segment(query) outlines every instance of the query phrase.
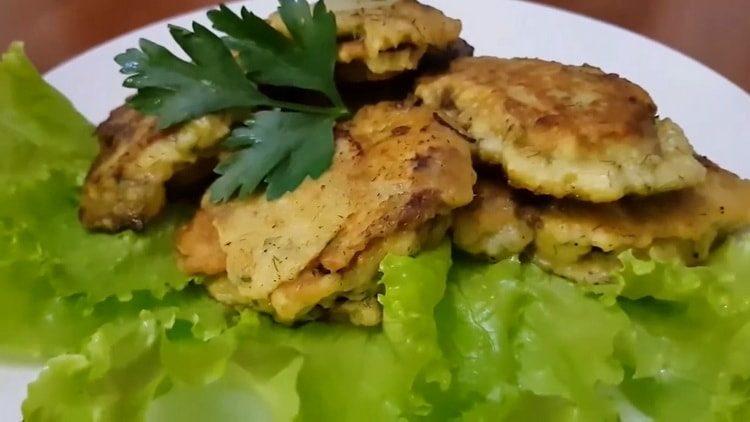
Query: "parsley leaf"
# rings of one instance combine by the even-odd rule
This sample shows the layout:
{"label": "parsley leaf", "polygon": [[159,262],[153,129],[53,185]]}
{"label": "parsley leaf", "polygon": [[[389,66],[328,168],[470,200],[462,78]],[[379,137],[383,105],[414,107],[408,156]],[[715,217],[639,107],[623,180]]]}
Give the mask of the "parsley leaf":
{"label": "parsley leaf", "polygon": [[140,49],[130,49],[116,57],[115,61],[122,66],[121,73],[132,75],[123,82],[124,87],[137,88],[139,92],[128,101],[133,107],[146,114],[157,115],[162,128],[187,120],[225,109],[242,107],[275,106],[276,102],[259,92],[255,83],[248,79],[220,38],[201,25],[193,22],[193,32],[176,26],[170,26],[170,34],[193,61],[187,62],[177,57],[164,47],[145,39],[140,40]]}
{"label": "parsley leaf", "polygon": [[[346,116],[348,112],[336,88],[334,72],[337,55],[335,17],[320,0],[312,10],[306,0],[280,0],[279,13],[289,32],[288,37],[245,9],[238,15],[223,5],[207,14],[215,29],[227,35],[224,39],[200,24],[193,22],[192,31],[175,26],[169,26],[171,35],[190,60],[181,59],[162,46],[144,39],[140,40],[139,49],[130,49],[115,58],[123,74],[129,75],[122,85],[139,90],[128,102],[131,106],[145,114],[155,115],[163,128],[211,113],[233,109],[246,114],[255,112],[254,120],[234,130],[224,146],[235,151],[214,169],[220,176],[210,188],[212,201],[225,201],[236,195],[245,196],[252,193],[265,179],[268,199],[274,199],[296,188],[308,176],[317,178],[331,165],[334,149],[332,129],[336,119]],[[320,92],[330,99],[331,106],[326,107],[276,100],[261,92],[259,84],[297,88]]]}
{"label": "parsley leaf", "polygon": [[307,2],[303,0],[280,0],[279,14],[290,34],[291,39],[277,31],[265,21],[243,7],[239,16],[223,5],[217,10],[212,10],[207,14],[214,28],[227,34],[225,41],[230,48],[238,53],[239,59],[251,78],[261,83],[279,86],[291,86],[318,91],[326,95],[336,107],[343,108],[343,103],[338,93],[334,80],[334,68],[337,55],[336,34],[336,24],[334,14],[328,11],[322,1],[316,4],[312,12]]}
{"label": "parsley leaf", "polygon": [[211,199],[215,202],[226,201],[239,191],[239,196],[244,197],[253,192],[264,178],[268,185],[266,193],[268,199],[273,200],[294,189],[302,183],[307,176],[317,178],[331,165],[334,151],[333,128],[335,117],[316,114],[274,110],[255,113],[254,120],[246,122],[246,126],[236,128],[225,142],[225,147],[240,148],[214,170],[221,175],[211,186]]}

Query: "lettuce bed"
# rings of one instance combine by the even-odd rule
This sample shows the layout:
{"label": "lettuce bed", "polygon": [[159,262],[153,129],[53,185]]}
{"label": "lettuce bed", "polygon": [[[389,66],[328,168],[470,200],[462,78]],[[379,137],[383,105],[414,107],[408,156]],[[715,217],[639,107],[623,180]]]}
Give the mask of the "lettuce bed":
{"label": "lettuce bed", "polygon": [[689,268],[622,255],[623,268],[614,285],[593,293],[513,259],[486,265],[458,257],[452,262],[449,244],[412,258],[388,256],[382,264],[384,326],[369,330],[315,323],[292,329],[276,325],[260,314],[229,310],[205,297],[199,285],[181,275],[174,266],[170,242],[173,227],[181,219],[178,211],[144,234],[94,235],[83,232],[76,220],[76,192],[95,149],[90,126],[61,95],[45,84],[17,44],[0,61],[0,242],[0,351],[9,361],[49,359],[43,372],[30,386],[22,410],[27,421],[192,420],[501,420],[750,420],[750,240],[746,237],[731,238],[704,267]]}

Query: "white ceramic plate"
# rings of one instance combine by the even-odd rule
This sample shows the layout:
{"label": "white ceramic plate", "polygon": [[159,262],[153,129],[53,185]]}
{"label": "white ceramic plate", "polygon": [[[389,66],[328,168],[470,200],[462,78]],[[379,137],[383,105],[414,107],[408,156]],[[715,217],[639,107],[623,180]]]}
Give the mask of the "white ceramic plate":
{"label": "white ceramic plate", "polygon": [[[463,37],[475,47],[477,55],[540,57],[572,64],[589,63],[619,74],[643,86],[654,97],[662,116],[670,117],[682,125],[697,150],[722,165],[746,177],[750,176],[750,95],[705,66],[658,43],[616,27],[584,17],[554,9],[521,2],[482,0],[463,2],[447,0],[422,0],[443,10],[447,15],[461,19],[464,27]],[[206,23],[205,13],[199,11],[162,21],[112,40],[67,62],[48,73],[45,78],[66,95],[83,114],[94,123],[105,119],[109,110],[122,103],[129,91],[121,88],[122,76],[112,58],[126,49],[137,45],[137,40],[142,37],[173,47],[166,26],[167,22],[185,26],[194,20]],[[26,386],[37,374],[39,367],[0,367],[0,421],[20,420],[20,406],[26,391]],[[262,16],[271,12],[276,6],[276,0],[257,0],[247,3],[251,9]]]}

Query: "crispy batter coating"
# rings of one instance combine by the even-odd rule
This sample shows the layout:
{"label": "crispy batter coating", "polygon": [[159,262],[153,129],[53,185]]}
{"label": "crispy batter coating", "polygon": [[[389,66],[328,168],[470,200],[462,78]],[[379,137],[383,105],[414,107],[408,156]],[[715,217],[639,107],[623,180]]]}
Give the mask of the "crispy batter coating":
{"label": "crispy batter coating", "polygon": [[226,116],[208,115],[167,130],[158,130],[156,119],[142,114],[127,106],[122,106],[112,111],[108,119],[99,126],[96,131],[100,144],[100,152],[90,169],[82,190],[79,215],[82,223],[87,229],[113,232],[128,228],[139,230],[151,219],[157,215],[165,205],[166,193],[165,184],[177,173],[197,163],[203,156],[213,154],[215,145],[229,132],[230,119]]}
{"label": "crispy batter coating", "polygon": [[[473,253],[485,255],[495,258],[503,258],[508,250],[518,252],[519,237],[508,236],[506,232],[513,232],[517,226],[533,228],[533,245],[526,249],[536,262],[556,273],[582,282],[597,283],[608,281],[610,272],[618,268],[617,254],[630,249],[637,254],[669,260],[676,259],[689,265],[696,265],[703,261],[717,241],[728,234],[750,226],[750,181],[745,180],[706,161],[707,175],[704,183],[696,187],[644,197],[627,197],[613,203],[595,204],[568,199],[541,201],[537,198],[531,201],[499,183],[481,182],[479,201],[459,211],[454,223],[454,233],[471,232],[474,237],[465,234],[454,239],[459,247]],[[498,205],[514,212],[498,211]],[[499,245],[489,240],[498,240]]]}
{"label": "crispy batter coating", "polygon": [[361,300],[349,300],[333,306],[329,312],[329,316],[332,320],[347,321],[359,326],[374,326],[379,324],[382,320],[382,309],[375,295]]}
{"label": "crispy batter coating", "polygon": [[454,213],[452,234],[454,243],[461,249],[473,254],[480,255],[494,259],[502,259],[521,252],[534,240],[534,230],[531,223],[522,217],[520,206],[512,196],[511,190],[505,185],[480,179],[475,188],[476,194],[474,199],[469,206],[458,209]]}
{"label": "crispy batter coating", "polygon": [[[416,69],[423,56],[430,50],[447,50],[458,38],[461,28],[460,21],[446,17],[443,13],[436,9],[413,0],[401,0],[378,6],[376,1],[369,7],[346,9],[335,11],[337,24],[339,77],[348,80],[376,80],[387,79],[407,70]],[[277,13],[268,18],[270,24],[279,30],[287,31]]]}
{"label": "crispy batter coating", "polygon": [[[218,234],[219,246],[226,255],[226,277],[216,281],[209,289],[218,299],[226,302],[251,305],[274,314],[279,321],[290,322],[302,318],[319,306],[330,309],[338,296],[359,301],[376,293],[377,286],[374,280],[380,260],[389,252],[410,254],[442,237],[447,229],[447,217],[453,209],[468,204],[473,196],[472,187],[476,179],[467,142],[452,130],[436,121],[431,110],[421,107],[386,102],[362,108],[351,121],[338,125],[336,131],[336,153],[331,168],[316,180],[308,179],[295,190],[274,201],[268,201],[261,192],[249,198],[219,205],[204,202],[204,210],[211,215]],[[204,259],[189,254],[197,249],[184,244],[190,241],[188,228],[178,240],[178,248],[183,254],[183,262],[198,262]],[[196,272],[207,272],[191,267]]]}
{"label": "crispy batter coating", "polygon": [[[537,260],[545,264],[558,273],[575,272],[574,262],[584,262],[592,256],[607,254],[613,256],[627,249],[632,249],[665,259],[677,258],[690,265],[698,264],[706,258],[717,239],[750,224],[750,181],[743,180],[711,163],[706,162],[708,169],[705,182],[697,187],[643,198],[629,197],[614,203],[593,205],[574,201],[564,201],[556,202],[539,214],[538,227],[535,242]],[[576,277],[592,282],[604,281],[606,277],[594,271]],[[600,261],[599,267],[609,267]]]}
{"label": "crispy batter coating", "polygon": [[177,249],[181,258],[179,262],[182,270],[190,274],[216,275],[226,272],[226,253],[221,249],[218,232],[213,224],[213,217],[207,210],[199,209],[190,222],[177,231]]}
{"label": "crispy batter coating", "polygon": [[475,139],[479,158],[485,162],[501,164],[512,186],[558,197],[572,197],[592,202],[611,202],[629,194],[645,195],[692,186],[704,181],[705,169],[694,157],[694,151],[680,128],[668,119],[658,120],[655,115],[656,107],[647,93],[638,86],[614,74],[607,74],[592,66],[570,66],[534,59],[506,59],[480,57],[459,59],[453,62],[448,73],[420,80],[415,94],[429,106],[439,109],[445,120]]}

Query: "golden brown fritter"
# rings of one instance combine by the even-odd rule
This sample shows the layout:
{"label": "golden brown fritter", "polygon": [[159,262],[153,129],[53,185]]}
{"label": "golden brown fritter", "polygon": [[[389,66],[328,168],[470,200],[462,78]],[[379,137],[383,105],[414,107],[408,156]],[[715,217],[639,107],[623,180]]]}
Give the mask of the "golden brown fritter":
{"label": "golden brown fritter", "polygon": [[[377,286],[374,280],[381,260],[388,253],[411,254],[443,237],[451,210],[470,203],[475,179],[468,143],[451,129],[439,123],[428,108],[386,102],[362,108],[351,121],[339,124],[336,129],[336,153],[331,168],[316,180],[307,179],[297,189],[269,202],[261,192],[248,198],[218,205],[203,202],[205,211],[211,215],[218,234],[218,245],[226,255],[226,277],[216,279],[208,288],[221,301],[252,306],[273,314],[279,321],[290,322],[306,316],[317,308],[332,308],[338,298],[362,300],[375,294]],[[187,246],[189,229],[177,240],[184,262],[213,262],[210,258],[195,257],[192,253],[200,249]],[[207,273],[191,265],[194,272]]]}
{"label": "golden brown fritter", "polygon": [[415,71],[404,72],[389,79],[373,80],[343,80],[339,71],[337,78],[337,86],[340,94],[348,109],[354,112],[363,106],[377,103],[383,101],[412,101],[414,87],[417,79],[421,76],[441,73],[446,71],[452,61],[460,57],[467,57],[473,55],[473,47],[463,40],[459,39],[449,46],[447,50],[435,51],[431,50],[423,57]]}
{"label": "golden brown fritter", "polygon": [[592,202],[611,202],[629,194],[647,195],[697,185],[705,176],[705,170],[693,156],[693,150],[680,128],[669,119],[656,119],[656,107],[647,93],[638,86],[614,74],[608,74],[592,66],[570,66],[534,59],[506,59],[481,57],[459,59],[453,62],[448,73],[420,80],[415,94],[427,105],[439,109],[445,120],[475,139],[479,159],[490,163],[501,164],[512,186],[558,197],[572,197]]}
{"label": "golden brown fritter", "polygon": [[358,326],[374,326],[379,324],[382,320],[382,308],[376,296],[371,296],[361,300],[348,300],[340,303],[336,303],[327,313],[330,319],[336,321],[349,322]]}
{"label": "golden brown fritter", "polygon": [[[422,225],[416,230],[404,230],[374,241],[367,245],[346,268],[334,273],[329,273],[324,269],[310,266],[289,281],[282,283],[265,298],[253,299],[253,286],[249,283],[235,283],[224,275],[210,279],[207,283],[208,290],[216,299],[227,304],[252,307],[258,310],[273,314],[277,320],[287,323],[302,319],[312,319],[323,317],[347,320],[357,325],[373,326],[380,323],[381,309],[374,299],[379,290],[376,279],[380,262],[389,253],[400,255],[411,255],[423,248],[435,245],[445,237],[448,219],[443,216]],[[203,263],[206,268],[192,267],[193,274],[206,274],[213,264],[212,257],[224,253],[219,242],[207,244],[207,248],[202,250],[188,243],[196,240],[191,231],[207,232],[212,230],[218,234],[214,225],[197,218],[178,236],[178,249],[181,253],[182,267],[188,270],[188,262],[195,264]]]}
{"label": "golden brown fritter", "polygon": [[178,172],[198,162],[203,156],[215,153],[215,146],[229,131],[230,119],[226,116],[208,115],[167,130],[158,130],[156,119],[142,114],[127,106],[122,106],[112,111],[108,119],[99,126],[96,131],[100,144],[100,152],[90,169],[83,187],[79,213],[81,222],[87,229],[113,232],[127,228],[141,230],[144,224],[157,215],[165,205],[165,184]]}
{"label": "golden brown fritter", "polygon": [[[538,225],[535,242],[535,255],[538,261],[546,264],[559,274],[577,270],[566,268],[577,262],[585,262],[590,256],[603,253],[612,256],[629,249],[664,259],[679,259],[689,265],[694,265],[704,260],[717,239],[750,224],[750,183],[706,161],[707,171],[705,182],[697,187],[643,198],[629,197],[614,203],[593,205],[575,201],[558,201],[538,215]],[[606,277],[595,272],[576,276],[591,282],[603,281]],[[603,262],[599,266],[606,267]]]}
{"label": "golden brown fritter", "polygon": [[463,250],[473,254],[485,256],[495,259],[502,259],[521,252],[534,240],[534,230],[531,222],[522,217],[520,206],[512,196],[511,189],[504,185],[498,183],[480,179],[475,188],[476,195],[470,205],[459,209],[454,212],[452,234],[454,243]]}
{"label": "golden brown fritter", "polygon": [[213,224],[213,217],[207,210],[199,209],[189,223],[179,229],[177,233],[177,249],[180,256],[180,265],[182,270],[190,274],[213,275],[223,274],[226,270],[226,253],[221,249],[218,232]]}
{"label": "golden brown fritter", "polygon": [[[510,188],[496,182],[489,186],[487,182],[480,182],[480,201],[460,210],[454,224],[454,233],[471,232],[474,237],[465,234],[455,239],[458,246],[472,253],[498,258],[506,257],[508,251],[518,251],[521,237],[507,235],[519,231],[514,227],[527,227],[533,229],[533,245],[527,250],[536,262],[556,273],[579,281],[593,283],[607,282],[609,273],[619,267],[618,254],[631,248],[637,254],[668,260],[676,259],[689,265],[697,265],[705,259],[717,240],[728,234],[750,225],[750,181],[744,180],[706,161],[707,175],[704,183],[697,187],[645,197],[627,197],[612,203],[596,204],[567,199],[541,201],[537,198],[531,202],[522,194],[512,193]],[[498,203],[505,211],[497,212]]]}
{"label": "golden brown fritter", "polygon": [[[390,78],[404,71],[416,69],[423,56],[430,50],[439,51],[449,49],[458,39],[461,28],[460,21],[449,18],[436,9],[413,0],[400,0],[380,5],[376,1],[366,7],[352,8],[335,11],[337,24],[338,50],[338,77],[347,80],[378,80]],[[277,13],[269,17],[269,23],[280,31],[287,31]]]}

